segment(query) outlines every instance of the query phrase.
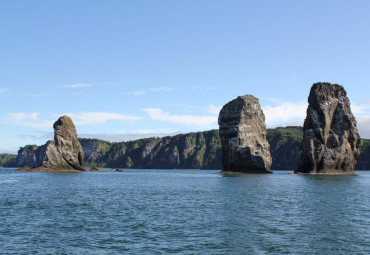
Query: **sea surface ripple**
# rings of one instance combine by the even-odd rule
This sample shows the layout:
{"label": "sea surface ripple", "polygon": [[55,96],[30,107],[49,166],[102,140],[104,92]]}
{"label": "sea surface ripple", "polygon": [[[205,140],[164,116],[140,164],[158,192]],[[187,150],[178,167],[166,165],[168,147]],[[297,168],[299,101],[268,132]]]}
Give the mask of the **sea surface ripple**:
{"label": "sea surface ripple", "polygon": [[0,168],[0,254],[283,254],[370,254],[370,171],[358,172],[358,176],[316,176],[292,175],[287,171],[278,171],[269,175],[221,175],[219,171],[203,170],[128,170],[124,173],[107,172],[103,173],[66,173],[18,172],[8,168]]}

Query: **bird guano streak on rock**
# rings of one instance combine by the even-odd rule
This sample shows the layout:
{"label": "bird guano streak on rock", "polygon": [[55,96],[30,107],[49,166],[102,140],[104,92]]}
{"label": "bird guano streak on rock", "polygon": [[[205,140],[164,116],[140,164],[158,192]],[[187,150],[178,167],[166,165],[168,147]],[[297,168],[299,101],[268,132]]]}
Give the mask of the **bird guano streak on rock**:
{"label": "bird guano streak on rock", "polygon": [[345,90],[342,86],[336,84],[324,83],[316,83],[312,86],[308,100],[309,104],[303,130],[304,134],[300,150],[300,155],[298,161],[298,169],[294,172],[299,173],[322,174],[353,174],[357,159],[359,158],[362,146],[362,142],[359,135],[355,118],[351,112],[350,103]]}
{"label": "bird guano streak on rock", "polygon": [[270,152],[270,146],[267,140],[267,132],[265,122],[265,117],[259,103],[258,99],[251,95],[240,96],[226,104],[221,110],[218,119],[220,135],[222,146],[222,157],[223,171],[253,173],[271,173],[270,168],[272,162]]}

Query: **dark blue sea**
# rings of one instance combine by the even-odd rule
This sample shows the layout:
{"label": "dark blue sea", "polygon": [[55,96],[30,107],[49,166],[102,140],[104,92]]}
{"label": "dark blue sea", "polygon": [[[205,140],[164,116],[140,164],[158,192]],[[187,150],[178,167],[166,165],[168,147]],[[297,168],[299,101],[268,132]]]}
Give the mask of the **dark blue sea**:
{"label": "dark blue sea", "polygon": [[309,176],[288,174],[290,171],[277,171],[269,175],[221,175],[219,171],[201,170],[128,170],[124,173],[107,172],[103,173],[69,173],[17,172],[12,169],[0,168],[0,254],[283,254],[370,254],[370,172],[357,172],[358,176]]}

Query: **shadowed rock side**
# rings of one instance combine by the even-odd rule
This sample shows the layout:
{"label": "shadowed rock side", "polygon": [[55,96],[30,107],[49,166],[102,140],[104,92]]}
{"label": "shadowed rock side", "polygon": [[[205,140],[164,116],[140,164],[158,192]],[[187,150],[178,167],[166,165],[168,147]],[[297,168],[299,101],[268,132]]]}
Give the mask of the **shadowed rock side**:
{"label": "shadowed rock side", "polygon": [[45,151],[41,151],[42,154],[40,158],[42,159],[41,165],[37,166],[37,168],[42,169],[46,169],[65,170],[69,169],[74,170],[85,170],[81,167],[83,166],[84,154],[83,150],[79,142],[75,126],[71,118],[67,116],[62,116],[55,122],[53,126],[54,130],[54,141],[48,142],[46,146]]}
{"label": "shadowed rock side", "polygon": [[245,95],[229,102],[221,109],[218,120],[222,149],[222,157],[223,171],[255,173],[269,173],[272,162],[270,152],[270,146],[266,137],[267,132],[265,124],[265,117],[259,103],[258,99],[251,95]]}
{"label": "shadowed rock side", "polygon": [[300,150],[300,156],[298,160],[298,173],[309,173],[314,174],[318,173],[331,174],[353,174],[356,163],[360,155],[362,144],[356,124],[356,121],[351,111],[349,99],[347,98],[345,89],[341,85],[326,83],[316,83],[312,86],[308,100],[309,104],[303,130],[304,134]]}

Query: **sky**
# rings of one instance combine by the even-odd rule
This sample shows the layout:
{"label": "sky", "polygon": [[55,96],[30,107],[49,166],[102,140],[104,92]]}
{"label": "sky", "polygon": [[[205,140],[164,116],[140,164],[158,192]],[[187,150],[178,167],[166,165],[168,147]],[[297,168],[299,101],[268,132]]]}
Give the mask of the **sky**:
{"label": "sky", "polygon": [[370,139],[370,1],[316,0],[289,1],[207,0],[152,1],[140,0],[135,1],[113,0],[102,1],[86,0],[74,1],[0,0],[0,153],[16,153],[19,147],[29,144],[40,145],[53,138],[53,124],[61,115],[68,115],[73,119],[80,137],[97,138],[113,141],[122,141],[151,136],[159,136],[207,130],[218,128],[217,120],[219,111],[223,105],[241,95],[251,94],[258,98],[265,114],[267,127],[302,125],[306,114],[307,99],[312,83],[325,82],[337,83],[345,87],[362,137]]}

